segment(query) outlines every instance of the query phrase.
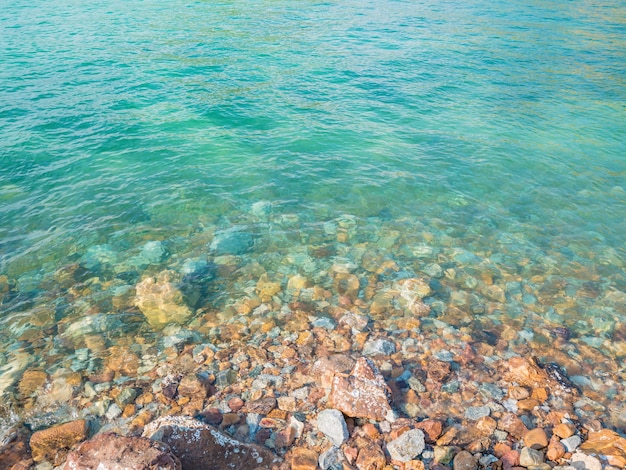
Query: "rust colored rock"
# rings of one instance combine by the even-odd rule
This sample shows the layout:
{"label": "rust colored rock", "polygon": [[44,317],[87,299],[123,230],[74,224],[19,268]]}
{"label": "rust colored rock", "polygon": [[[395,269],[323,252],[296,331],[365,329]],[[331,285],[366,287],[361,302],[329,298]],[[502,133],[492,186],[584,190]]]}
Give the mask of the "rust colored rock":
{"label": "rust colored rock", "polygon": [[130,468],[134,470],[182,470],[181,463],[166,444],[141,437],[125,437],[110,433],[104,433],[96,436],[90,440],[82,443],[76,450],[69,453],[63,470],[90,470],[98,468],[105,468],[109,470],[124,470]]}
{"label": "rust colored rock", "polygon": [[443,382],[446,377],[450,374],[450,364],[446,362],[441,361],[435,359],[429,360],[426,366],[427,378],[435,382]]}
{"label": "rust colored rock", "polygon": [[565,449],[564,445],[557,441],[558,442],[551,442],[548,447],[546,454],[546,458],[551,461],[557,461],[563,457],[565,453]]}
{"label": "rust colored rock", "polygon": [[510,434],[515,438],[520,438],[528,432],[527,428],[524,424],[515,414],[511,413],[506,413],[498,422],[498,429],[508,432]]}
{"label": "rust colored rock", "polygon": [[443,426],[441,422],[433,419],[427,419],[416,424],[415,427],[424,431],[427,443],[432,444],[441,436],[443,430]]}
{"label": "rust colored rock", "polygon": [[10,435],[13,437],[5,437],[5,444],[0,446],[0,468],[5,469],[9,469],[23,460],[27,460],[30,456],[30,450],[28,444],[29,438],[29,434],[26,428],[20,428],[6,432],[6,436]]}
{"label": "rust colored rock", "polygon": [[507,470],[511,469],[520,465],[520,455],[519,451],[515,450],[508,450],[503,456],[502,454],[501,460],[503,464],[503,469]]}
{"label": "rust colored rock", "polygon": [[390,405],[391,392],[384,379],[371,360],[360,357],[350,375],[335,375],[332,381],[332,386],[329,398],[329,406],[338,409],[348,416],[358,418],[373,419],[379,421],[387,420],[394,421],[395,417]]}
{"label": "rust colored rock", "polygon": [[234,412],[236,412],[240,410],[244,405],[244,403],[242,399],[238,397],[233,397],[228,401],[228,405],[230,409]]}
{"label": "rust colored rock", "polygon": [[524,435],[523,440],[526,447],[530,447],[534,449],[540,449],[544,448],[548,446],[548,438],[546,433],[543,428],[536,428],[529,431]]}
{"label": "rust colored rock", "polygon": [[497,427],[497,422],[492,418],[488,416],[484,416],[477,420],[475,426],[478,432],[484,435],[489,436],[493,434]]}
{"label": "rust colored rock", "polygon": [[318,454],[314,451],[309,449],[303,448],[298,448],[293,450],[291,461],[291,470],[316,470],[318,467]]}
{"label": "rust colored rock", "polygon": [[185,416],[166,416],[149,423],[144,430],[143,437],[164,442],[180,460],[185,470],[215,470],[232,469],[247,470],[268,469],[279,463],[279,459],[267,449],[254,445],[244,444],[220,432],[211,426]]}
{"label": "rust colored rock", "polygon": [[60,465],[66,457],[68,451],[77,444],[87,438],[88,430],[87,422],[81,418],[81,420],[73,421],[35,432],[31,437],[30,441],[30,445],[32,452],[32,457],[35,462],[40,462],[44,460],[50,460],[56,465]]}
{"label": "rust colored rock", "polygon": [[554,426],[553,430],[553,434],[561,438],[566,438],[570,437],[575,434],[576,428],[573,424],[569,423],[561,423]]}
{"label": "rust colored rock", "polygon": [[607,429],[601,429],[600,431],[594,432],[589,432],[587,439],[579,448],[587,454],[593,453],[604,456],[609,464],[615,466],[622,468],[626,468],[626,439],[614,431]]}
{"label": "rust colored rock", "polygon": [[212,407],[214,408],[209,408],[199,413],[196,417],[208,424],[213,425],[219,425],[222,421],[223,417],[221,412],[218,408]]}
{"label": "rust colored rock", "polygon": [[384,453],[378,445],[370,441],[367,445],[360,449],[355,463],[357,468],[360,470],[381,470],[385,467],[386,461]]}
{"label": "rust colored rock", "polygon": [[476,461],[471,453],[467,451],[461,451],[454,457],[453,462],[453,470],[475,470],[478,466]]}

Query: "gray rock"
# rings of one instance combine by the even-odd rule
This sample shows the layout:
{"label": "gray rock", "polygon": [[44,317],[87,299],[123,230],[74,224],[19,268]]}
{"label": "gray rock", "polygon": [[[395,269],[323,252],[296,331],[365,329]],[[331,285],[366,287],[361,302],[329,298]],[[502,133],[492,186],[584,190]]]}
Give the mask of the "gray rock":
{"label": "gray rock", "polygon": [[244,231],[239,228],[235,228],[216,232],[214,240],[210,243],[210,249],[215,252],[216,255],[240,255],[249,251],[254,246],[254,238],[251,233]]}
{"label": "gray rock", "polygon": [[343,463],[344,459],[343,454],[339,448],[335,447],[331,447],[331,448],[321,454],[318,461],[319,465],[322,470],[343,470]]}
{"label": "gray rock", "polygon": [[326,409],[319,413],[317,419],[317,424],[318,430],[324,434],[336,447],[340,447],[349,437],[347,426],[344,416],[341,411],[334,409]]}
{"label": "gray rock", "polygon": [[577,435],[573,435],[560,441],[564,446],[567,452],[574,452],[578,447],[581,443],[581,438]]}
{"label": "gray rock", "polygon": [[387,449],[393,460],[404,462],[408,462],[421,454],[425,447],[424,434],[422,430],[417,429],[413,429],[406,432],[396,439],[387,444]]}
{"label": "gray rock", "polygon": [[367,356],[372,355],[384,355],[388,356],[395,353],[396,351],[395,343],[393,341],[381,338],[371,339],[366,342],[363,348],[362,354]]}
{"label": "gray rock", "polygon": [[528,447],[524,447],[520,453],[520,465],[524,467],[534,466],[542,464],[544,462],[544,458],[543,453],[537,450]]}
{"label": "gray rock", "polygon": [[596,458],[586,454],[579,452],[575,452],[570,461],[571,465],[577,470],[601,470],[602,468],[601,462]]}
{"label": "gray rock", "polygon": [[122,410],[116,403],[112,403],[108,408],[105,414],[106,418],[110,420],[114,419],[118,417],[122,414]]}
{"label": "gray rock", "polygon": [[470,407],[466,409],[465,414],[465,418],[469,420],[475,421],[483,417],[489,416],[491,409],[487,406],[478,406],[476,407]]}
{"label": "gray rock", "polygon": [[329,330],[333,330],[336,326],[336,322],[332,319],[328,317],[319,317],[312,321],[311,324],[314,327],[324,328]]}
{"label": "gray rock", "polygon": [[162,242],[160,241],[150,241],[143,246],[141,251],[138,256],[138,260],[143,264],[158,264],[162,262],[167,256],[167,252]]}
{"label": "gray rock", "polygon": [[116,402],[122,407],[134,402],[137,395],[136,390],[130,387],[124,387],[121,391],[116,398]]}

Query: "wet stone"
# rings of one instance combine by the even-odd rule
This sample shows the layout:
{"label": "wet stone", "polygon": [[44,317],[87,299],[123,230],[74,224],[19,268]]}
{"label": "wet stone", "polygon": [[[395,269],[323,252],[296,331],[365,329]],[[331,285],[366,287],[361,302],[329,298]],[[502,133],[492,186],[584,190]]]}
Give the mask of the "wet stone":
{"label": "wet stone", "polygon": [[355,464],[358,470],[365,470],[382,469],[385,465],[386,461],[384,452],[377,444],[369,440],[366,445],[360,448],[358,454]]}
{"label": "wet stone", "polygon": [[387,449],[392,459],[402,462],[407,462],[415,458],[421,454],[425,447],[424,434],[422,430],[417,429],[413,429],[406,432],[396,439],[387,444]]}
{"label": "wet stone", "polygon": [[546,432],[541,428],[536,428],[529,431],[524,435],[523,439],[525,446],[535,449],[541,449],[547,447],[548,443],[548,438]]}
{"label": "wet stone", "polygon": [[32,457],[35,462],[40,462],[43,460],[51,460],[57,465],[62,462],[65,457],[68,450],[78,443],[87,438],[88,426],[86,420],[78,420],[59,425],[36,432],[31,436],[30,445],[32,452]]}
{"label": "wet stone", "polygon": [[453,470],[477,470],[477,463],[473,456],[470,452],[465,451],[461,451],[454,457],[453,462]]}
{"label": "wet stone", "polygon": [[466,419],[474,421],[480,420],[478,419],[489,416],[491,409],[487,406],[479,406],[475,407],[470,407],[466,409],[465,414]]}
{"label": "wet stone", "polygon": [[523,447],[520,453],[520,465],[524,467],[534,466],[542,464],[544,461],[543,453],[537,450],[533,449],[529,447]]}
{"label": "wet stone", "polygon": [[291,470],[316,470],[318,462],[318,454],[314,451],[309,449],[303,448],[298,448],[293,450],[291,461]]}
{"label": "wet stone", "polygon": [[581,442],[581,438],[577,435],[573,435],[560,441],[561,443],[565,448],[567,452],[573,452],[580,446]]}
{"label": "wet stone", "polygon": [[345,459],[341,450],[336,447],[332,447],[321,454],[318,460],[319,467],[323,470],[343,470],[343,463]]}
{"label": "wet stone", "polygon": [[573,467],[577,470],[601,470],[602,466],[601,462],[596,458],[592,456],[579,452],[577,452],[572,455],[570,462]]}
{"label": "wet stone", "polygon": [[383,355],[388,356],[395,353],[396,351],[395,343],[390,340],[379,338],[377,339],[372,339],[366,342],[363,348],[363,355],[369,356],[378,355]]}

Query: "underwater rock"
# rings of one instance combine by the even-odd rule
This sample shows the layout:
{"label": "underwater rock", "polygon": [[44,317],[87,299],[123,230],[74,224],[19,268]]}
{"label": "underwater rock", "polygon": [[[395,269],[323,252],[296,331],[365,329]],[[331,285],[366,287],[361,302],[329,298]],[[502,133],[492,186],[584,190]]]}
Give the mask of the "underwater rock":
{"label": "underwater rock", "polygon": [[371,361],[365,358],[359,358],[351,373],[347,375],[335,375],[332,380],[332,386],[328,401],[329,405],[341,411],[349,417],[372,419],[379,421],[387,420],[392,422],[396,419],[394,413],[389,403],[391,392],[383,377]]}
{"label": "underwater rock", "polygon": [[252,234],[240,228],[232,228],[230,229],[216,232],[214,238],[209,247],[217,256],[224,255],[240,255],[249,251],[254,246],[254,238]]}
{"label": "underwater rock", "polygon": [[182,292],[178,287],[178,279],[175,272],[168,270],[164,270],[155,277],[148,277],[136,285],[135,303],[144,315],[151,326],[159,330],[170,323],[184,323],[191,317],[192,311],[186,303]]}
{"label": "underwater rock", "polygon": [[169,444],[172,451],[180,460],[185,470],[221,470],[231,468],[243,470],[253,470],[267,468],[272,468],[273,464],[278,463],[279,459],[267,449],[251,444],[244,444],[220,432],[211,426],[189,417],[179,416],[166,416],[147,424],[142,436]]}
{"label": "underwater rock", "polygon": [[392,459],[401,462],[407,462],[413,459],[422,453],[425,447],[424,432],[419,429],[413,429],[404,433],[399,437],[387,444],[387,449]]}
{"label": "underwater rock", "polygon": [[174,455],[166,444],[142,437],[125,437],[110,433],[103,433],[81,444],[76,450],[69,453],[63,470],[76,470],[107,469],[111,470],[131,468],[135,470],[182,470],[181,461]]}
{"label": "underwater rock", "polygon": [[88,428],[87,422],[83,419],[66,423],[35,432],[31,437],[30,442],[30,446],[32,450],[32,457],[35,462],[40,462],[44,460],[50,460],[56,465],[62,463],[68,452],[73,446],[87,438]]}

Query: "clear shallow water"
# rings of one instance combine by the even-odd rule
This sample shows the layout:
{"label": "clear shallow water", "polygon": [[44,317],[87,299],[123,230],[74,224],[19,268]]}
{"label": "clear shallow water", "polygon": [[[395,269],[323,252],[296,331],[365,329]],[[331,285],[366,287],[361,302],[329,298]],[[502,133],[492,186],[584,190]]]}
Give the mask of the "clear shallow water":
{"label": "clear shallow water", "polygon": [[235,227],[254,243],[233,251],[240,256],[233,269],[219,269],[188,289],[203,289],[197,308],[221,311],[245,297],[263,273],[283,283],[297,272],[332,291],[335,303],[342,292],[327,273],[343,262],[359,278],[365,313],[370,303],[364,288],[373,281],[362,256],[394,261],[399,269],[376,279],[382,283],[416,275],[431,281],[430,317],[463,324],[514,325],[532,346],[549,340],[548,328],[567,327],[570,335],[614,361],[608,371],[618,379],[624,352],[626,297],[624,236],[626,215],[626,12],[624,7],[584,2],[432,2],[163,2],[151,0],[143,2],[12,2],[0,11],[0,233],[1,351],[6,393],[14,384],[14,377],[30,363],[19,355],[48,356],[48,369],[60,368],[79,346],[64,339],[63,332],[87,315],[105,314],[122,322],[101,327],[112,345],[128,332],[158,338],[132,303],[135,284],[145,275],[169,269],[183,274],[192,260],[216,261],[215,236]]}

